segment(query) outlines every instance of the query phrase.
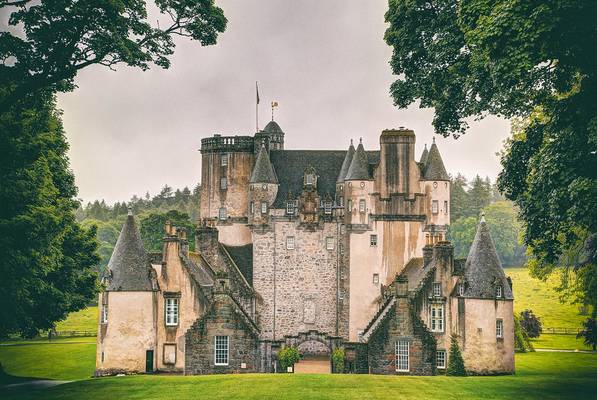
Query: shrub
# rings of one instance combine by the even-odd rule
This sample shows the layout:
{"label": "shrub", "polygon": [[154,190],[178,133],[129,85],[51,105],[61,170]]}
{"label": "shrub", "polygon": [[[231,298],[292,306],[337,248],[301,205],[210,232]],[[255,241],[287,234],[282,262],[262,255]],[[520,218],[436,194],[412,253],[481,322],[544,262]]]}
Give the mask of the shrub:
{"label": "shrub", "polygon": [[535,351],[526,332],[522,327],[520,323],[520,318],[518,315],[514,315],[514,325],[515,329],[514,333],[515,341],[515,349],[518,351],[524,352],[531,351]]}
{"label": "shrub", "polygon": [[345,350],[342,348],[335,348],[332,354],[332,359],[334,371],[336,373],[344,373],[345,367]]}
{"label": "shrub", "polygon": [[300,355],[298,349],[293,346],[285,347],[278,352],[278,360],[283,370],[283,371],[287,371],[287,367],[291,367],[300,360]]}
{"label": "shrub", "polygon": [[451,342],[449,358],[448,367],[446,371],[446,375],[453,376],[466,376],[466,370],[464,365],[464,361],[458,344],[458,337],[456,334],[452,334],[451,338]]}
{"label": "shrub", "polygon": [[535,338],[539,337],[542,332],[542,324],[539,317],[538,317],[530,310],[525,310],[520,313],[520,320],[521,326],[527,334],[529,338]]}
{"label": "shrub", "polygon": [[577,334],[576,338],[584,338],[584,344],[592,347],[594,352],[597,348],[597,320],[593,318],[589,318],[582,324],[584,329]]}

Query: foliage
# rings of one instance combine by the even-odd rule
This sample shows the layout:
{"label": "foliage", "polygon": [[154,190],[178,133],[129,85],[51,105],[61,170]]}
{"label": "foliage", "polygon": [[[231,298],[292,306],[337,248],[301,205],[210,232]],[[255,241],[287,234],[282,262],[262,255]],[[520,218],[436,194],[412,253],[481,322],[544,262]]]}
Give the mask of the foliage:
{"label": "foliage", "polygon": [[459,173],[453,178],[451,178],[450,193],[450,206],[451,204],[450,216],[451,220],[455,221],[470,215],[467,189],[468,191],[468,183],[466,177]]}
{"label": "foliage", "polygon": [[531,310],[525,310],[520,313],[520,324],[522,328],[529,338],[536,338],[540,336],[542,332],[542,324],[540,318],[535,315]]}
{"label": "foliage", "polygon": [[339,347],[334,349],[332,353],[333,371],[336,373],[340,373],[340,374],[344,373],[345,369],[345,352],[344,348],[339,348]]}
{"label": "foliage", "polygon": [[588,318],[583,324],[583,330],[577,334],[577,338],[583,338],[584,342],[587,346],[591,346],[594,352],[597,348],[597,320],[594,318]]}
{"label": "foliage", "polygon": [[[499,258],[503,265],[519,265],[525,261],[525,248],[519,242],[519,238],[522,232],[522,228],[516,217],[516,211],[511,202],[505,201],[499,201],[489,205],[483,209]],[[455,248],[455,257],[466,258],[475,235],[478,222],[478,217],[464,217],[453,221],[449,228],[448,236]]]}
{"label": "foliage", "polygon": [[278,360],[284,372],[286,372],[287,368],[292,366],[300,360],[300,354],[297,348],[293,346],[289,346],[281,349],[278,353]]}
{"label": "foliage", "polygon": [[97,285],[97,275],[93,267],[99,259],[96,253],[95,228],[87,229],[76,223],[75,212],[79,203],[75,200],[76,189],[67,154],[68,147],[65,137],[60,115],[56,109],[53,96],[47,94],[23,102],[27,107],[13,107],[0,115],[0,183],[0,255],[2,253],[0,295],[0,337],[15,334],[30,336],[53,327],[56,321],[64,319],[68,313],[82,309],[95,297]]}
{"label": "foliage", "polygon": [[522,352],[534,351],[532,344],[526,331],[521,327],[520,318],[516,313],[514,316],[514,328],[515,350]]}
{"label": "foliage", "polygon": [[160,15],[155,25],[150,23],[146,0],[123,0],[119,1],[103,0],[64,0],[60,1],[2,0],[0,4],[2,11],[9,15],[8,24],[16,29],[0,33],[0,109],[21,100],[28,95],[37,94],[38,90],[60,91],[71,90],[74,86],[74,78],[79,70],[93,64],[101,65],[113,69],[118,63],[147,70],[151,63],[166,69],[170,64],[169,57],[173,54],[175,36],[188,37],[205,45],[215,44],[218,34],[224,31],[227,21],[221,9],[215,6],[213,0],[153,0]]}
{"label": "foliage", "polygon": [[448,366],[446,371],[446,375],[451,376],[467,376],[466,370],[464,365],[464,361],[459,347],[458,340],[458,336],[455,334],[451,334],[451,342],[449,354],[449,359]]}
{"label": "foliage", "polygon": [[194,225],[190,220],[188,215],[175,210],[171,210],[165,213],[152,212],[142,217],[140,221],[141,226],[140,230],[144,245],[147,251],[161,251],[163,246],[164,226],[166,221],[170,221],[172,225],[182,228],[186,228],[187,232],[187,240],[192,251],[194,248]]}

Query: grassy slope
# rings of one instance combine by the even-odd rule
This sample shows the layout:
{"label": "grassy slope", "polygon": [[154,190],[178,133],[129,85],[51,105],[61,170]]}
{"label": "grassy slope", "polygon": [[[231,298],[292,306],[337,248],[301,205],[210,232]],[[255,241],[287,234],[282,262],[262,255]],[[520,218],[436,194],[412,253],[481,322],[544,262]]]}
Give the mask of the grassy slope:
{"label": "grassy slope", "polygon": [[177,376],[138,376],[105,378],[85,380],[59,386],[35,394],[13,393],[8,392],[6,398],[78,399],[112,398],[117,399],[277,399],[281,398],[290,399],[397,399],[509,399],[516,398],[549,400],[589,398],[597,393],[597,356],[590,354],[527,353],[517,355],[517,374],[513,376],[456,378],[442,377],[406,377],[363,375],[289,375],[262,374],[248,375],[224,375],[185,377]]}
{"label": "grassy slope", "polygon": [[[558,277],[552,276],[546,283],[529,276],[528,270],[524,268],[506,268],[505,273],[512,278],[515,299],[514,306],[517,313],[526,309],[531,309],[536,315],[540,317],[544,327],[567,328],[579,328],[581,324],[587,317],[579,314],[578,305],[562,304],[559,300],[559,295],[554,289],[558,283]],[[577,340],[574,335],[556,335],[546,334],[533,341],[534,346],[538,348],[571,349],[589,349],[581,340]]]}
{"label": "grassy slope", "polygon": [[98,317],[98,308],[94,306],[70,314],[65,321],[59,322],[56,326],[56,331],[84,331],[95,332],[97,331]]}

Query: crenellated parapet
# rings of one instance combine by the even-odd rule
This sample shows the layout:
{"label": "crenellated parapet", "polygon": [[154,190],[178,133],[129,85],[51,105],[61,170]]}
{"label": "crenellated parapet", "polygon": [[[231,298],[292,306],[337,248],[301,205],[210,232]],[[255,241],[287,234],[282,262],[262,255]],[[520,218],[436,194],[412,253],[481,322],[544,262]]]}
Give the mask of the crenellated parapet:
{"label": "crenellated parapet", "polygon": [[204,153],[233,152],[248,152],[252,153],[254,149],[254,138],[251,136],[222,136],[218,134],[214,134],[212,137],[201,139],[201,152]]}

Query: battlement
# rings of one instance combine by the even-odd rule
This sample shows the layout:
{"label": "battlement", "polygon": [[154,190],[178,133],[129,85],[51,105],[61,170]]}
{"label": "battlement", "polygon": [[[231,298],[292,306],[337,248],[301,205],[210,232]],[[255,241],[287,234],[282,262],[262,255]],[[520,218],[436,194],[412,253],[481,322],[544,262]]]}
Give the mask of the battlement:
{"label": "battlement", "polygon": [[216,133],[213,137],[201,139],[201,153],[238,152],[253,152],[254,146],[254,138],[251,136],[222,136]]}

